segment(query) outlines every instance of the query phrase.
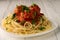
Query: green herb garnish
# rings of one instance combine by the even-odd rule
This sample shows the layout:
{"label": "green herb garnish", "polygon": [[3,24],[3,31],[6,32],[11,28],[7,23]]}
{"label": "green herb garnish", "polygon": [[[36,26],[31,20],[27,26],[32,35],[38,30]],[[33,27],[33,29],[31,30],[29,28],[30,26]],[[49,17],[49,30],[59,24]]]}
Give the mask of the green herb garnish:
{"label": "green herb garnish", "polygon": [[45,20],[42,15],[40,18],[39,16],[39,19],[37,20],[39,20],[43,23]]}
{"label": "green herb garnish", "polygon": [[38,13],[34,12],[34,16],[36,16],[36,14]]}
{"label": "green herb garnish", "polygon": [[16,15],[15,13],[12,15],[12,19],[14,19]]}
{"label": "green herb garnish", "polygon": [[42,21],[46,20],[42,17],[44,16],[41,16]]}
{"label": "green herb garnish", "polygon": [[35,6],[37,4],[33,3],[32,6]]}
{"label": "green herb garnish", "polygon": [[42,26],[39,27],[40,30],[44,30],[46,28]]}
{"label": "green herb garnish", "polygon": [[15,22],[20,22],[20,21],[16,19]]}
{"label": "green herb garnish", "polygon": [[23,13],[25,9],[28,13],[30,11],[29,8],[23,5],[22,4],[22,9]]}
{"label": "green herb garnish", "polygon": [[35,24],[35,20],[32,20],[32,24]]}

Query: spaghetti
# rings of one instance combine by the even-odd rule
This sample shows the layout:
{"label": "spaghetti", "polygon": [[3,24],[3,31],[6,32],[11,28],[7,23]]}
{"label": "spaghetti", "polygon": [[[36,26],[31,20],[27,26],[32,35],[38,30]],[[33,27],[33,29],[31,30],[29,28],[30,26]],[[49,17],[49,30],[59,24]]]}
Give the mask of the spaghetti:
{"label": "spaghetti", "polygon": [[6,31],[18,34],[31,34],[47,31],[45,30],[49,30],[53,27],[51,27],[51,22],[45,17],[43,13],[40,13],[40,7],[39,9],[38,5],[34,4],[35,5],[31,5],[30,7],[23,6],[25,5],[17,6],[15,10],[14,9],[14,14],[9,14],[2,22],[3,27]]}

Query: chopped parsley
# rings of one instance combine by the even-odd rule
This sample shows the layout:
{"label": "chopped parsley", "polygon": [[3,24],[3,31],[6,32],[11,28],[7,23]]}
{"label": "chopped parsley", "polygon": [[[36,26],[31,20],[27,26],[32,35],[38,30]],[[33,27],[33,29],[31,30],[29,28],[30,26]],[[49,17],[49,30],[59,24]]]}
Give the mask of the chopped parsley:
{"label": "chopped parsley", "polygon": [[16,19],[15,22],[20,22],[20,21]]}
{"label": "chopped parsley", "polygon": [[36,14],[38,13],[34,12],[34,16],[38,15]]}
{"label": "chopped parsley", "polygon": [[39,30],[44,30],[46,28],[42,26],[41,27],[40,25]]}
{"label": "chopped parsley", "polygon": [[32,20],[32,24],[35,24],[35,20]]}
{"label": "chopped parsley", "polygon": [[30,11],[29,8],[23,5],[22,6],[21,4],[23,13],[25,9],[27,13],[28,12]]}
{"label": "chopped parsley", "polygon": [[16,15],[15,13],[12,15],[12,19],[14,19]]}
{"label": "chopped parsley", "polygon": [[32,6],[35,6],[37,4],[33,3]]}

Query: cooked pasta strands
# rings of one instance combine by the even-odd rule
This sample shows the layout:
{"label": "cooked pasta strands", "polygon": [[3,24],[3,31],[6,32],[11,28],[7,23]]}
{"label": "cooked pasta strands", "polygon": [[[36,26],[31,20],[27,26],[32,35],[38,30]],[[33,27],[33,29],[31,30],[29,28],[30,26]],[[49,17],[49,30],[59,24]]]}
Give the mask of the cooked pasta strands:
{"label": "cooked pasta strands", "polygon": [[41,23],[39,21],[39,23],[36,27],[35,25],[35,29],[39,27]]}
{"label": "cooked pasta strands", "polygon": [[31,29],[32,28],[32,24],[30,22],[26,22],[24,25],[25,28]]}
{"label": "cooked pasta strands", "polygon": [[[44,23],[41,18],[39,22],[37,25],[31,23],[27,21],[25,22],[23,26],[17,22],[13,21],[16,19],[12,20],[10,14],[6,20],[5,18],[2,22],[3,27],[4,26],[3,28],[7,30],[8,32],[12,32],[16,34],[27,34],[25,35],[30,34],[32,34],[45,31],[51,29],[51,25],[50,21],[46,18],[45,19],[45,15],[44,17],[43,15]],[[42,31],[38,29],[41,25],[46,28],[46,29]]]}
{"label": "cooked pasta strands", "polygon": [[16,28],[22,28],[24,26],[22,26],[16,22],[12,20],[12,24],[11,22],[12,26],[14,26]]}

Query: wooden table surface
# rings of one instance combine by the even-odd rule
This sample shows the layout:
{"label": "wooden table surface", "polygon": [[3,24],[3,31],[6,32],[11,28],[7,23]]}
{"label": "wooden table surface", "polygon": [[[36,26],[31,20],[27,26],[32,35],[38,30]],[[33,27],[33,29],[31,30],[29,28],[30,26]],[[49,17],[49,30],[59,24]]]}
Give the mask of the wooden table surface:
{"label": "wooden table surface", "polygon": [[[1,22],[3,18],[7,16],[10,12],[12,12],[14,8],[15,8],[17,4],[20,5],[18,4],[23,4],[28,6],[32,4],[33,3],[34,3],[38,4],[41,8],[41,12],[42,12],[49,16],[50,14],[51,18],[52,18],[57,22],[58,26],[58,28],[54,31],[48,34],[44,35],[40,37],[37,37],[37,39],[33,38],[33,39],[32,38],[27,40],[29,40],[60,40],[60,24],[59,26],[60,22],[60,0],[0,0],[0,25],[1,27]],[[1,29],[0,27],[0,40],[16,40],[16,39],[9,37],[8,37],[5,35],[4,34],[2,30]]]}

